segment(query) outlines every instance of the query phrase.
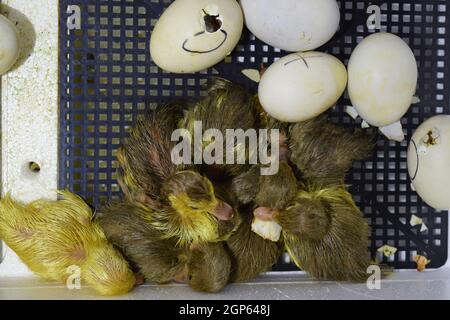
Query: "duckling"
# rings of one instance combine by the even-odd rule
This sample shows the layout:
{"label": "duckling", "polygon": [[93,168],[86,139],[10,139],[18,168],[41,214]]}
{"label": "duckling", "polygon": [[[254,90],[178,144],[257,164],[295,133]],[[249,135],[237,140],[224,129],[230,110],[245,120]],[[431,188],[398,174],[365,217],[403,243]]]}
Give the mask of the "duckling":
{"label": "duckling", "polygon": [[175,239],[162,239],[161,233],[146,222],[146,216],[151,215],[151,209],[143,204],[138,202],[133,203],[127,201],[108,205],[98,209],[96,216],[96,220],[102,228],[109,242],[119,249],[122,253],[130,262],[135,272],[142,274],[147,281],[162,284],[168,283],[181,277],[187,257],[183,248],[177,246]]}
{"label": "duckling", "polygon": [[[193,107],[188,110],[184,118],[179,121],[179,127],[187,129],[192,137],[194,134],[194,127],[196,122],[201,122],[202,130],[205,134],[210,129],[217,130],[224,136],[223,149],[224,151],[222,164],[201,165],[202,172],[205,172],[211,179],[224,179],[238,175],[247,169],[250,155],[257,151],[246,147],[245,141],[225,139],[226,134],[228,129],[241,130],[243,133],[250,129],[254,128],[256,123],[255,109],[254,105],[255,101],[254,97],[242,87],[224,79],[218,78],[214,78],[206,93],[206,96],[194,103]],[[234,157],[245,154],[245,163],[239,164],[227,164],[225,150],[232,150]],[[194,152],[201,153],[213,142],[213,138],[204,137],[203,144],[193,144]]]}
{"label": "duckling", "polygon": [[162,284],[174,282],[188,283],[194,290],[206,292],[216,292],[220,290],[227,284],[230,273],[230,257],[224,248],[222,243],[208,243],[194,244],[188,247],[177,246],[175,239],[163,239],[159,231],[146,222],[147,216],[151,215],[150,210],[147,206],[139,203],[122,202],[108,205],[98,210],[97,219],[103,229],[109,241],[117,247],[131,263],[136,273],[142,274],[147,281]]}
{"label": "duckling", "polygon": [[289,147],[291,154],[290,160],[296,165],[303,175],[304,179],[312,180],[316,183],[325,186],[336,185],[343,185],[347,172],[351,167],[354,160],[365,160],[371,156],[375,146],[374,137],[366,134],[361,131],[357,131],[353,132],[347,129],[328,122],[326,116],[320,116],[314,119],[292,125],[289,132]]}
{"label": "duckling", "polygon": [[188,278],[187,282],[194,290],[204,292],[215,293],[223,289],[229,282],[232,266],[231,257],[223,243],[202,243],[204,244],[193,245],[190,249],[189,260],[187,264],[187,268]]}
{"label": "duckling", "polygon": [[334,186],[325,188],[312,184],[302,186],[294,200],[285,210],[275,210],[267,208],[259,208],[254,211],[255,216],[264,220],[273,220],[282,226],[282,238],[289,255],[297,266],[319,280],[350,281],[365,281],[367,277],[366,270],[372,263],[368,248],[369,244],[369,226],[350,195],[343,186]]}
{"label": "duckling", "polygon": [[119,252],[114,249],[108,242],[98,223],[91,221],[93,216],[91,208],[79,197],[68,192],[60,192],[61,200],[55,201],[38,200],[27,205],[22,204],[14,200],[8,195],[0,200],[0,237],[13,250],[30,269],[39,276],[48,280],[66,282],[69,276],[69,267],[78,266],[81,272],[81,279],[102,295],[117,295],[127,293],[134,285],[136,280],[128,264]]}
{"label": "duckling", "polygon": [[282,246],[278,243],[263,239],[251,230],[251,226],[253,218],[251,214],[247,214],[243,219],[243,221],[236,232],[226,241],[226,245],[231,254],[232,266],[230,278],[230,282],[244,282],[252,279],[262,273],[270,270],[273,265],[275,265],[282,252]]}
{"label": "duckling", "polygon": [[148,221],[155,228],[160,231],[164,238],[177,238],[177,245],[183,246],[195,242],[210,242],[223,240],[218,233],[218,229],[223,229],[221,224],[234,224],[234,213],[233,208],[216,194],[213,183],[206,177],[200,174],[195,167],[188,167],[173,164],[171,155],[175,142],[171,141],[172,132],[177,128],[177,122],[183,113],[184,104],[176,103],[166,105],[154,111],[148,112],[134,126],[128,139],[125,140],[117,154],[119,165],[119,183],[129,199],[145,203],[153,209],[151,217]]}

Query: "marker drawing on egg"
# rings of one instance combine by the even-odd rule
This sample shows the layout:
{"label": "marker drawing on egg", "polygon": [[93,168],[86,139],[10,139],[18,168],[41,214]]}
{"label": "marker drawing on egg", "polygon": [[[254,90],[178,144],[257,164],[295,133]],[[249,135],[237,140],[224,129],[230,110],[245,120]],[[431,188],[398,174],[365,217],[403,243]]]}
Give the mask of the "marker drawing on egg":
{"label": "marker drawing on egg", "polygon": [[182,49],[187,52],[192,53],[204,54],[213,52],[219,49],[226,41],[228,37],[228,35],[226,31],[224,30],[220,30],[224,36],[224,38],[222,42],[219,45],[212,49],[208,50],[192,50],[186,47],[186,46],[191,39],[197,37],[202,36],[200,35],[209,34],[205,31],[203,31],[196,34],[191,38],[186,39],[183,43],[182,45]]}
{"label": "marker drawing on egg", "polygon": [[300,58],[294,59],[285,63],[284,66],[287,66],[292,63],[302,60],[307,68],[309,69],[309,64],[308,64],[306,59],[315,58],[321,58],[324,56],[316,56],[304,57],[298,54],[295,54]]}
{"label": "marker drawing on egg", "polygon": [[411,143],[411,145],[415,148],[415,152],[417,159],[416,167],[414,175],[411,177],[411,181],[414,181],[417,176],[419,167],[419,156],[417,146],[414,140],[412,138]]}

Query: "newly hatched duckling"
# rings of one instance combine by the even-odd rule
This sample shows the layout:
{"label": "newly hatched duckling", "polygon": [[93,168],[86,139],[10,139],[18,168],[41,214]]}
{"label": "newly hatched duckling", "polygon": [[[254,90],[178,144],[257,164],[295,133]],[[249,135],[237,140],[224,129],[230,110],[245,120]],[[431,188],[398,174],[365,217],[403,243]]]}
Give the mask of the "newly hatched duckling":
{"label": "newly hatched duckling", "polygon": [[283,227],[282,235],[285,246],[291,258],[298,267],[320,280],[349,281],[365,281],[367,277],[366,270],[372,263],[368,248],[369,244],[369,227],[367,222],[353,200],[351,194],[347,192],[343,186],[336,186],[324,188],[316,185],[304,185],[300,190],[291,204],[285,210],[271,210],[267,208],[257,208],[254,213],[259,219],[275,221]]}
{"label": "newly hatched duckling", "polygon": [[164,284],[180,278],[185,264],[187,260],[184,249],[177,246],[175,239],[162,239],[160,232],[154,228],[146,221],[146,217],[152,215],[152,209],[138,202],[123,202],[108,205],[97,210],[96,220],[102,228],[109,242],[119,249],[122,253],[130,262],[135,272],[142,274],[147,281]]}
{"label": "newly hatched duckling", "polygon": [[[213,146],[215,141],[213,134],[208,137],[208,131],[219,132],[223,135],[224,139],[222,146],[224,151],[221,163],[202,165],[201,168],[211,179],[224,179],[235,176],[248,169],[248,160],[251,154],[258,150],[250,150],[246,145],[246,138],[240,141],[236,139],[226,139],[227,134],[227,130],[239,130],[243,133],[249,129],[254,128],[256,120],[254,105],[254,97],[242,87],[224,79],[218,78],[214,78],[208,89],[205,97],[199,100],[189,109],[184,118],[179,121],[179,128],[187,129],[192,138],[194,134],[195,122],[199,123],[205,136],[202,144],[196,144],[192,143],[193,151],[201,154]],[[227,164],[226,153],[231,150],[234,158],[243,156],[243,163],[235,164]]]}
{"label": "newly hatched duckling", "polygon": [[297,166],[305,178],[323,186],[338,185],[343,185],[347,172],[351,167],[354,160],[364,160],[368,158],[372,155],[375,145],[373,137],[366,134],[362,131],[352,131],[334,124],[328,122],[326,116],[321,116],[314,119],[295,124],[290,128],[289,135],[289,148],[291,152],[290,160]]}
{"label": "newly hatched duckling", "polygon": [[183,246],[195,242],[206,242],[223,240],[218,231],[222,224],[233,224],[234,210],[228,203],[216,195],[213,184],[207,177],[201,175],[194,167],[186,168],[182,165],[176,165],[172,160],[172,151],[176,144],[171,138],[173,132],[177,127],[177,123],[183,114],[184,104],[175,103],[166,105],[145,114],[143,118],[137,121],[130,134],[119,150],[117,156],[119,163],[119,182],[129,199],[145,203],[153,209],[151,219],[147,219],[152,226],[161,232],[164,237],[177,239],[177,244]]}
{"label": "newly hatched duckling", "polygon": [[92,222],[93,214],[91,208],[79,197],[68,192],[59,192],[63,199],[56,201],[39,200],[26,205],[15,201],[8,195],[0,200],[0,237],[21,259],[34,273],[48,280],[66,282],[70,274],[68,269],[74,266],[80,267],[82,281],[93,287],[99,293],[105,295],[117,295],[127,293],[135,284],[136,280],[125,259],[108,242],[102,230],[96,222]]}
{"label": "newly hatched duckling", "polygon": [[97,220],[103,229],[109,241],[120,250],[131,263],[136,273],[142,274],[147,281],[162,284],[169,283],[173,281],[177,282],[188,283],[194,290],[208,292],[216,292],[220,290],[227,284],[230,272],[230,257],[223,247],[222,243],[211,243],[197,244],[186,247],[179,247],[175,239],[164,239],[158,230],[152,227],[147,221],[148,217],[152,216],[151,208],[139,203],[124,202],[107,205],[97,211]]}

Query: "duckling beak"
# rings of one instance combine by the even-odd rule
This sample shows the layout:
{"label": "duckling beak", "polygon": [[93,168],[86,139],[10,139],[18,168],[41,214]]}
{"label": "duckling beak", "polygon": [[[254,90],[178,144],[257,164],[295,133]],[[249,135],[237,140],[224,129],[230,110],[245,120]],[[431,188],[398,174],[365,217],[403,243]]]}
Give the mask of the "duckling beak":
{"label": "duckling beak", "polygon": [[179,273],[174,276],[173,281],[177,283],[187,283],[188,281],[188,268],[186,265]]}
{"label": "duckling beak", "polygon": [[138,273],[136,274],[135,275],[135,285],[138,286],[143,285],[145,283],[145,279],[143,275]]}
{"label": "duckling beak", "polygon": [[218,205],[216,206],[214,210],[210,213],[220,220],[224,221],[228,221],[232,219],[234,215],[234,209],[227,203],[223,201],[219,201]]}
{"label": "duckling beak", "polygon": [[254,217],[263,221],[273,221],[277,212],[277,211],[271,208],[265,207],[258,207],[253,211]]}

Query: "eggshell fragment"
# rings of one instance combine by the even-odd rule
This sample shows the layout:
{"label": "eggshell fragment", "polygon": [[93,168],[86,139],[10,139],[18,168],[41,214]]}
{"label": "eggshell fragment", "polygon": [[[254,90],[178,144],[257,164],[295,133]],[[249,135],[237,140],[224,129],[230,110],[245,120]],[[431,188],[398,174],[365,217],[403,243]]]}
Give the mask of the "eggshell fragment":
{"label": "eggshell fragment", "polygon": [[416,255],[413,259],[415,261],[417,265],[417,269],[419,272],[423,272],[426,268],[426,267],[430,262],[431,264],[431,260],[428,259],[424,256],[420,255]]}
{"label": "eggshell fragment", "polygon": [[275,242],[279,241],[281,234],[282,228],[279,224],[274,221],[264,221],[260,219],[254,218],[253,220],[252,227],[252,231],[254,232],[263,238]]}
{"label": "eggshell fragment", "polygon": [[385,245],[381,247],[376,251],[383,253],[385,257],[390,257],[394,256],[398,249],[394,247],[387,245]]}

